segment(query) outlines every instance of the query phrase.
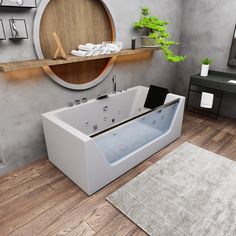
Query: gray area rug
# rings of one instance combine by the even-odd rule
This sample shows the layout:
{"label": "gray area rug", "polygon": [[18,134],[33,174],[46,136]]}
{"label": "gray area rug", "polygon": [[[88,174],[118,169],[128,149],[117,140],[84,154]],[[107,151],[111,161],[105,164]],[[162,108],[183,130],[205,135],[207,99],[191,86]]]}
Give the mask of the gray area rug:
{"label": "gray area rug", "polygon": [[164,235],[169,236],[191,235],[198,236],[227,236],[236,235],[236,162],[230,160],[189,143],[185,143],[179,147],[128,183],[109,196],[107,200],[146,232],[151,235],[160,236]]}

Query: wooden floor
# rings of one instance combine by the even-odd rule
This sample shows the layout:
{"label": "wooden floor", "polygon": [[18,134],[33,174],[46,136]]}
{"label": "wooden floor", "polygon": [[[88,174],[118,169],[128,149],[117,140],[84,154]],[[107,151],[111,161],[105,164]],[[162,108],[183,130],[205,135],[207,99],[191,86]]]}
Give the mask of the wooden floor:
{"label": "wooden floor", "polygon": [[84,235],[99,235],[103,236],[110,235],[118,235],[123,236],[127,235],[138,236],[146,235],[146,234],[105,200],[105,197],[123,185],[157,161],[169,152],[181,144],[187,141],[202,147],[234,160],[236,160],[236,121],[228,118],[221,118],[217,120],[208,119],[188,112],[185,116],[182,137],[167,147],[121,177],[91,197],[87,197],[86,195],[47,160],[38,162],[26,168],[0,179],[0,235],[22,235],[26,236],[43,235]]}

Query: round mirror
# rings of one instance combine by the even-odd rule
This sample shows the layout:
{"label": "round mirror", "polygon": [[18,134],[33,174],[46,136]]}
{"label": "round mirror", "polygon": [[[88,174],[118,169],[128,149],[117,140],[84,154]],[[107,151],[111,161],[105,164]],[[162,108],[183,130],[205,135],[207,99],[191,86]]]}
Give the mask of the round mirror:
{"label": "round mirror", "polygon": [[[36,14],[34,24],[34,43],[37,55],[40,60],[45,58],[52,59],[57,47],[52,35],[55,31],[59,37],[67,55],[69,55],[72,49],[78,49],[78,45],[88,43],[98,44],[104,41],[112,41],[116,39],[115,28],[115,24],[111,12],[111,8],[101,0],[102,1],[92,0],[42,0]],[[44,69],[49,76],[55,81],[65,87],[76,90],[88,89],[100,83],[108,74],[112,68],[115,58],[104,59],[92,60],[82,62],[45,67]]]}

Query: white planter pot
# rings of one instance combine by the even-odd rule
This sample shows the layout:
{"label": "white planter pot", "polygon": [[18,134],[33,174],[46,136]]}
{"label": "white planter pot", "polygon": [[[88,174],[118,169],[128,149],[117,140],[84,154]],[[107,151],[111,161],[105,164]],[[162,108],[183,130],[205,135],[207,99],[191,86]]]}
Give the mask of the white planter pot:
{"label": "white planter pot", "polygon": [[210,65],[206,65],[202,64],[201,72],[201,76],[206,77],[208,76],[209,69]]}

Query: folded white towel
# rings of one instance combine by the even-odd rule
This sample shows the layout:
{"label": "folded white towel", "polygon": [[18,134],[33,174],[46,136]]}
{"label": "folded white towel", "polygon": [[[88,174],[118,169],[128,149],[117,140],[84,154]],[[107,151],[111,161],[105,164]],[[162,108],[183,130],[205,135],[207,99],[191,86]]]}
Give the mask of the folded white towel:
{"label": "folded white towel", "polygon": [[95,50],[91,50],[93,51],[88,51],[86,55],[87,56],[92,56],[95,52]]}
{"label": "folded white towel", "polygon": [[111,52],[109,53],[115,52],[119,52],[122,48],[122,44],[123,46],[122,42],[103,42],[102,44],[103,48],[105,48]]}
{"label": "folded white towel", "polygon": [[211,109],[213,106],[214,98],[214,94],[203,92],[202,91],[201,102],[200,107],[205,108]]}
{"label": "folded white towel", "polygon": [[103,44],[94,44],[88,43],[84,45],[79,45],[78,48],[80,50],[72,50],[71,53],[72,55],[84,57],[87,56],[96,56],[100,55],[109,54],[113,53],[118,52],[121,50],[121,45],[120,47],[114,43],[106,42],[101,43]]}
{"label": "folded white towel", "polygon": [[85,57],[87,54],[87,52],[85,51],[77,50],[73,50],[72,49],[71,54],[75,56]]}
{"label": "folded white towel", "polygon": [[96,51],[91,55],[93,56],[97,56],[101,54],[101,52],[100,51]]}
{"label": "folded white towel", "polygon": [[90,51],[95,50],[96,51],[100,49],[102,45],[101,44],[97,44],[85,43],[87,44],[83,45],[82,44],[78,46],[78,49],[81,50],[86,51]]}
{"label": "folded white towel", "polygon": [[87,51],[92,51],[93,50],[95,45],[79,45],[78,49],[80,50]]}
{"label": "folded white towel", "polygon": [[114,52],[118,51],[119,49],[119,47],[117,45],[113,44],[107,44],[106,47],[109,51]]}

